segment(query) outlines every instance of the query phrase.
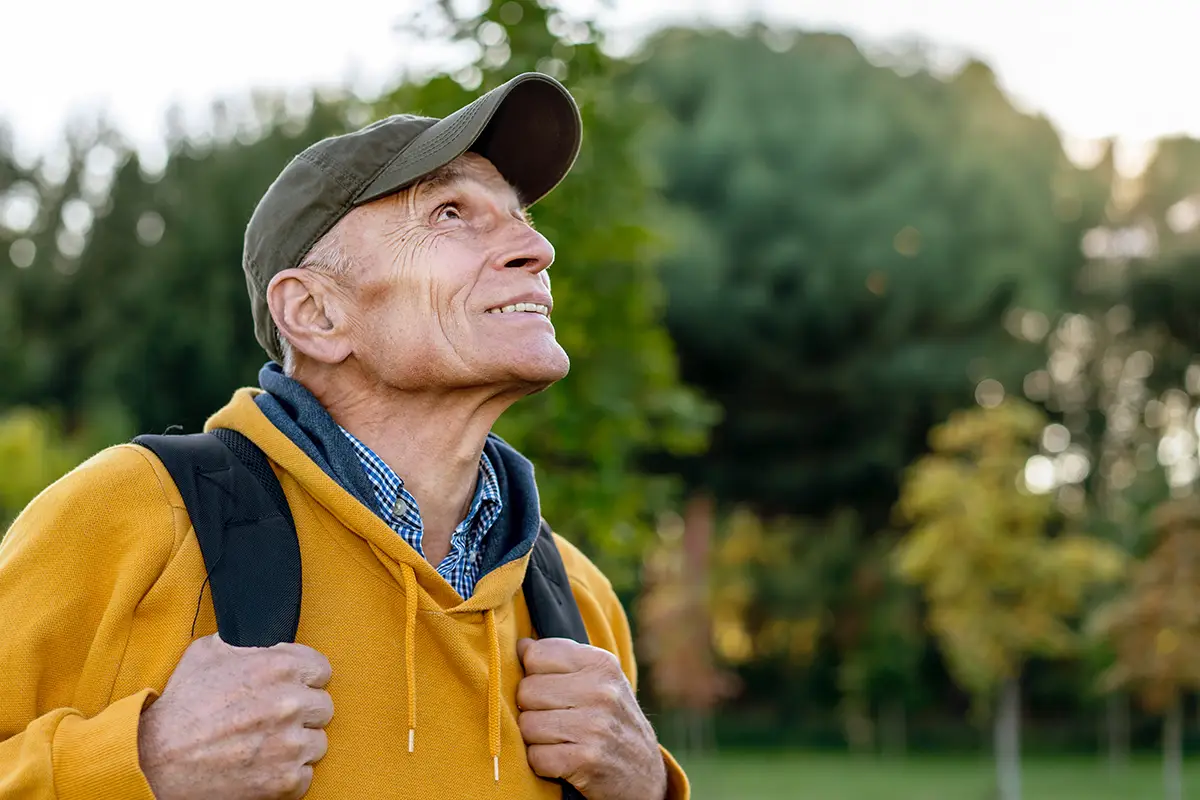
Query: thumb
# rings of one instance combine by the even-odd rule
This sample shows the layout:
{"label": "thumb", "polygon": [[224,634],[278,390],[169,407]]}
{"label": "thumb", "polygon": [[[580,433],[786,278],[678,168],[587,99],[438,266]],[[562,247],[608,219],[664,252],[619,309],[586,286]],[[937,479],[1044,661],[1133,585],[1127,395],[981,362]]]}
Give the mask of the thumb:
{"label": "thumb", "polygon": [[519,660],[524,664],[525,655],[529,648],[533,645],[535,640],[531,638],[521,638],[516,643],[516,649]]}

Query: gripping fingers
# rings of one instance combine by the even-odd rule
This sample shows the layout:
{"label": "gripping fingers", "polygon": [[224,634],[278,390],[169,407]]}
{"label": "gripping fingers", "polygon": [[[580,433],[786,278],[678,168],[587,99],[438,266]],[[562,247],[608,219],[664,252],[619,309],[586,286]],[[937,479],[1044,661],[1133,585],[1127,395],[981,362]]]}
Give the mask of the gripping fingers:
{"label": "gripping fingers", "polygon": [[592,699],[590,695],[592,689],[591,682],[585,684],[588,695],[581,694],[580,680],[573,674],[536,674],[522,679],[518,685],[516,700],[519,707],[524,710],[546,710],[579,707],[582,703]]}
{"label": "gripping fingers", "polygon": [[328,747],[328,739],[325,730],[313,730],[307,729],[303,731],[304,741],[303,751],[304,757],[303,765],[312,765],[319,761],[326,755]]}
{"label": "gripping fingers", "polygon": [[305,685],[318,689],[323,688],[330,681],[332,674],[332,669],[327,657],[315,651],[310,651],[310,656],[301,669],[301,678]]}
{"label": "gripping fingers", "polygon": [[311,765],[305,764],[299,768],[295,777],[291,782],[293,786],[292,790],[285,796],[290,800],[300,800],[308,791],[311,785],[313,778],[313,769]]}
{"label": "gripping fingers", "polygon": [[331,696],[325,691],[313,689],[306,692],[306,706],[304,712],[303,723],[306,728],[324,728],[332,719],[334,712],[334,706]]}
{"label": "gripping fingers", "polygon": [[583,760],[584,748],[576,744],[533,744],[526,748],[528,762],[536,774],[544,778],[553,779],[569,779],[578,771]]}
{"label": "gripping fingers", "polygon": [[518,721],[523,740],[529,745],[546,745],[578,742],[582,732],[578,730],[581,712],[570,709],[556,709],[558,710],[525,711],[520,714]]}
{"label": "gripping fingers", "polygon": [[332,675],[332,669],[327,657],[314,649],[307,646],[289,642],[284,642],[262,650],[283,659],[285,664],[283,669],[302,683],[313,688],[323,688],[329,681]]}

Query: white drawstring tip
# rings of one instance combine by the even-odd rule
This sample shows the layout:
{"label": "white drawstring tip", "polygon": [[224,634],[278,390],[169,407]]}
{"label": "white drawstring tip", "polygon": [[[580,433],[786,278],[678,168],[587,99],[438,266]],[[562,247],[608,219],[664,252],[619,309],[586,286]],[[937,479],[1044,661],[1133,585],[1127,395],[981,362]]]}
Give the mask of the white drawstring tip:
{"label": "white drawstring tip", "polygon": [[499,762],[498,755],[493,756],[494,768],[494,776],[495,782],[499,783]]}
{"label": "white drawstring tip", "polygon": [[410,728],[408,738],[408,750],[411,754],[414,750],[414,737],[415,729]]}

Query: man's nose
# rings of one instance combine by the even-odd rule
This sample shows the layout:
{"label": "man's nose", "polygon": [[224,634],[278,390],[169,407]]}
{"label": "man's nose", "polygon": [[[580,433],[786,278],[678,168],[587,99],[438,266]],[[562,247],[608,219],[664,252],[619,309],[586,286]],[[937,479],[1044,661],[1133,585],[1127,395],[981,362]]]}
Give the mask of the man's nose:
{"label": "man's nose", "polygon": [[540,233],[532,228],[526,226],[502,263],[506,269],[522,269],[534,274],[544,271],[554,262],[555,250],[549,241]]}

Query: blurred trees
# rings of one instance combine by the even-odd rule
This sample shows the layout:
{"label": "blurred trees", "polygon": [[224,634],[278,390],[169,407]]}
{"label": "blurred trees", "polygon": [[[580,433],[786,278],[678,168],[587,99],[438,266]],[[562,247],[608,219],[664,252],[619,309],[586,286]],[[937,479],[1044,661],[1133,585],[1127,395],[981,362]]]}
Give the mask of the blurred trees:
{"label": "blurred trees", "polygon": [[1182,757],[1182,707],[1184,694],[1200,692],[1200,589],[1200,500],[1193,497],[1167,502],[1155,513],[1156,533],[1154,547],[1142,563],[1137,565],[1127,591],[1094,613],[1091,631],[1114,646],[1117,660],[1103,678],[1108,689],[1133,688],[1149,712],[1163,715],[1164,776],[1167,799],[1182,799],[1181,767]]}
{"label": "blurred trees", "polygon": [[[1051,125],[1014,109],[984,65],[970,62],[950,75],[936,75],[922,63],[901,72],[872,62],[846,37],[759,28],[748,33],[680,30],[663,33],[644,46],[632,86],[635,96],[654,97],[663,110],[646,136],[671,213],[662,223],[674,246],[664,261],[668,321],[685,378],[718,402],[724,412],[709,448],[698,457],[655,462],[685,475],[691,487],[714,492],[723,505],[745,504],[763,515],[803,517],[817,539],[839,540],[848,514],[858,527],[837,564],[806,590],[821,593],[805,601],[828,616],[820,648],[832,648],[835,686],[847,739],[868,743],[874,735],[863,709],[884,701],[894,730],[902,730],[903,710],[916,688],[923,644],[914,600],[886,568],[887,538],[901,470],[926,449],[926,432],[954,409],[975,404],[975,395],[1017,386],[1044,358],[1034,338],[1013,336],[1000,323],[1013,308],[1051,315],[1062,305],[1083,260],[1078,239],[1104,207],[1088,176],[1069,163]],[[782,576],[810,574],[798,556],[770,559]],[[775,605],[758,612],[786,618],[803,607]],[[776,682],[799,679],[793,668],[773,675]]]}
{"label": "blurred trees", "polygon": [[4,192],[11,211],[16,198],[26,198],[36,212],[8,249],[15,268],[4,269],[4,297],[14,304],[6,335],[0,342],[0,364],[16,365],[0,390],[0,403],[36,403],[62,409],[71,425],[100,407],[122,408],[132,417],[128,434],[180,425],[191,432],[226,401],[236,387],[254,382],[258,367],[266,360],[254,339],[241,264],[241,238],[254,205],[286,161],[310,142],[344,128],[347,105],[334,101],[305,105],[281,96],[260,96],[241,104],[217,103],[204,129],[188,130],[177,120],[162,171],[148,171],[124,142],[108,131],[75,130],[64,153],[51,153]]}
{"label": "blurred trees", "polygon": [[47,411],[30,408],[13,408],[0,415],[0,463],[8,466],[0,471],[0,538],[17,515],[30,501],[48,485],[72,469],[90,454],[89,445],[95,444],[84,436],[67,437],[63,433],[60,421]]}
{"label": "blurred trees", "polygon": [[1079,611],[1086,592],[1096,584],[1111,583],[1121,576],[1124,565],[1123,553],[1115,547],[1069,531],[1053,532],[1053,500],[1045,493],[1035,494],[1024,487],[1025,468],[1048,421],[1039,410],[1023,401],[1009,400],[994,407],[957,412],[931,432],[932,453],[919,459],[908,472],[896,510],[912,527],[896,549],[896,567],[904,578],[921,586],[929,606],[929,624],[959,685],[971,691],[980,711],[987,712],[995,702],[995,740],[1000,800],[1017,800],[1020,796],[1019,761],[1019,682],[1025,660],[1036,655],[1059,657],[1071,653],[1077,638],[1068,623]]}
{"label": "blurred trees", "polygon": [[1011,386],[1038,362],[1038,350],[1007,335],[998,322],[1012,305],[1048,311],[1057,307],[1079,263],[1078,226],[1084,211],[1077,179],[1049,122],[1014,110],[985,66],[972,62],[945,80],[924,69],[908,76],[872,63],[846,37],[760,29],[757,35],[685,31],[666,32],[647,45],[636,79],[639,91],[659,99],[665,118],[650,141],[673,214],[673,248],[663,268],[669,292],[668,321],[686,378],[720,402],[725,414],[706,453],[679,465],[694,483],[770,512],[825,514],[852,504],[872,532],[886,525],[900,470],[925,448],[924,433],[952,409],[970,404],[976,384],[989,377]]}
{"label": "blurred trees", "polygon": [[[1026,395],[1041,402],[1055,415],[1055,423],[1046,429],[1036,469],[1066,514],[1137,558],[1144,558],[1159,540],[1152,520],[1154,510],[1170,497],[1190,496],[1199,473],[1194,395],[1200,390],[1200,368],[1194,361],[1200,343],[1192,307],[1200,296],[1193,274],[1200,195],[1200,150],[1193,140],[1174,138],[1160,142],[1146,169],[1136,176],[1116,173],[1111,143],[1090,171],[1094,188],[1105,200],[1103,212],[1080,240],[1087,261],[1074,283],[1063,314],[1049,337],[1047,367],[1030,374],[1025,381]],[[1130,716],[1125,684],[1108,680],[1104,686],[1110,757],[1115,766],[1124,763],[1129,744]],[[1121,651],[1115,640],[1100,638],[1087,669],[1121,670]]]}
{"label": "blurred trees", "polygon": [[[674,734],[676,746],[693,752],[711,749],[715,743],[713,713],[721,702],[739,693],[736,678],[715,664],[713,638],[719,643],[732,617],[723,603],[711,603],[709,573],[713,537],[710,498],[694,495],[683,514],[664,514],[660,519],[657,538],[646,551],[639,597],[633,609],[633,618],[639,630],[638,653],[644,664],[653,666],[648,683],[658,704],[673,715],[676,722]],[[738,622],[736,609],[732,621]]]}

